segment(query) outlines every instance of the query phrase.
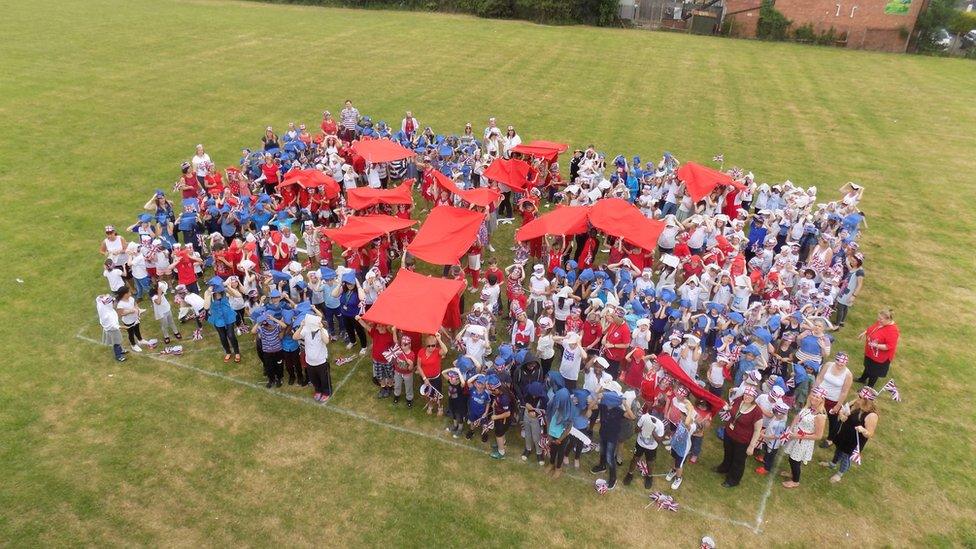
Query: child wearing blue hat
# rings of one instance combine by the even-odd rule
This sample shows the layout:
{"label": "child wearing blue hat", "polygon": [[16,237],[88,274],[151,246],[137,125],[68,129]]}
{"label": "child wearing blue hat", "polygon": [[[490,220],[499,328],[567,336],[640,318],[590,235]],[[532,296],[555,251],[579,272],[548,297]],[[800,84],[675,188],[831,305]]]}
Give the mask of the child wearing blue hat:
{"label": "child wearing blue hat", "polygon": [[264,374],[267,379],[266,388],[281,387],[284,373],[282,361],[283,349],[282,341],[287,325],[267,311],[263,311],[257,318],[251,332],[257,335],[261,357],[264,368]]}

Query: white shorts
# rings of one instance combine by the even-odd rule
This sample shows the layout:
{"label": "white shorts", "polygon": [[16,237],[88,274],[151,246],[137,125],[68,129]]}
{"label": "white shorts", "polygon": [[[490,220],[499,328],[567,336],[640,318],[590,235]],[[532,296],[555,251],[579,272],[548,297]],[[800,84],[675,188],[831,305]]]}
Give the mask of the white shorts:
{"label": "white shorts", "polygon": [[469,269],[474,270],[480,270],[481,266],[481,254],[469,254],[467,257],[467,264]]}

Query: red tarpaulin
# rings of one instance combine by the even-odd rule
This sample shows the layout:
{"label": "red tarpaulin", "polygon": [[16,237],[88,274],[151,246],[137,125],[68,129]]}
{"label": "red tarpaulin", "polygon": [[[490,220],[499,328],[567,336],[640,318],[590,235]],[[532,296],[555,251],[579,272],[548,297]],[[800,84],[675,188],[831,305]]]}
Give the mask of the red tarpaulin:
{"label": "red tarpaulin", "polygon": [[333,198],[339,195],[340,189],[338,183],[330,176],[316,169],[293,169],[286,173],[282,181],[278,187],[280,193],[280,188],[290,185],[296,184],[304,189],[323,188],[325,195],[329,198]]}
{"label": "red tarpaulin", "polygon": [[460,197],[467,202],[485,208],[500,197],[500,193],[494,189],[484,188],[465,190],[458,187],[453,180],[449,178],[439,171],[435,170],[431,172],[437,186],[446,191]]}
{"label": "red tarpaulin", "polygon": [[405,183],[390,189],[375,189],[366,187],[351,189],[347,190],[347,205],[354,210],[359,210],[380,204],[390,204],[413,205],[413,199],[410,185]]}
{"label": "red tarpaulin", "polygon": [[588,227],[588,216],[590,208],[586,206],[560,206],[550,212],[544,214],[518,229],[515,236],[517,241],[521,242],[547,235],[573,235],[585,232]]}
{"label": "red tarpaulin", "polygon": [[364,158],[367,162],[376,163],[384,163],[409,158],[415,155],[414,151],[406,148],[392,141],[385,139],[376,139],[372,140],[358,141],[352,144],[351,148],[354,153]]}
{"label": "red tarpaulin", "polygon": [[350,217],[344,226],[332,229],[324,229],[323,233],[342,247],[348,249],[358,248],[383,235],[413,226],[417,221],[386,215],[370,215],[368,216],[356,216]]}
{"label": "red tarpaulin", "polygon": [[429,263],[441,265],[456,265],[475,241],[481,224],[485,218],[485,213],[449,206],[438,206],[431,211],[412,242],[407,246],[407,251],[416,257]]}
{"label": "red tarpaulin", "polygon": [[616,198],[608,198],[597,201],[591,208],[589,218],[591,224],[598,229],[607,234],[623,238],[627,242],[648,251],[654,251],[657,247],[657,241],[665,226],[664,222],[647,218],[635,206],[624,200]]}
{"label": "red tarpaulin", "polygon": [[687,373],[682,370],[675,360],[669,354],[661,354],[657,356],[657,360],[667,372],[681,384],[687,388],[691,394],[700,400],[704,400],[708,403],[713,415],[725,407],[726,403],[719,397],[714,395],[690,378]]}
{"label": "red tarpaulin", "polygon": [[452,300],[465,287],[461,280],[430,277],[406,270],[401,268],[392,282],[379,296],[363,317],[366,321],[394,326],[403,331],[425,334],[435,334],[442,326],[446,311]]}
{"label": "red tarpaulin", "polygon": [[677,171],[677,176],[686,186],[693,201],[697,202],[709,194],[719,185],[730,185],[739,189],[745,189],[744,185],[736,181],[726,173],[691,162],[687,162],[679,167]]}
{"label": "red tarpaulin", "polygon": [[528,177],[531,167],[528,163],[515,159],[503,159],[499,158],[494,160],[485,170],[482,177],[492,180],[504,185],[517,192],[523,192],[529,184]]}
{"label": "red tarpaulin", "polygon": [[550,162],[555,162],[559,154],[567,151],[569,147],[565,144],[549,141],[539,140],[535,140],[528,143],[519,145],[513,148],[512,152],[524,154],[535,157],[542,158]]}

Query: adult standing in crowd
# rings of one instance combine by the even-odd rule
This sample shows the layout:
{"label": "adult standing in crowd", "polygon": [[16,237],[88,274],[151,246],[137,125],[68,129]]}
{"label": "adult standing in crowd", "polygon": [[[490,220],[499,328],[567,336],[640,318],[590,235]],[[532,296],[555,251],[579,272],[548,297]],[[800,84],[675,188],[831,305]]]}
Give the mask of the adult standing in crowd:
{"label": "adult standing in crowd", "polygon": [[888,308],[880,311],[875,322],[859,335],[858,338],[865,340],[864,359],[864,370],[856,381],[873,388],[879,378],[887,377],[891,364],[895,357],[900,333],[898,327],[895,322],[893,309]]}

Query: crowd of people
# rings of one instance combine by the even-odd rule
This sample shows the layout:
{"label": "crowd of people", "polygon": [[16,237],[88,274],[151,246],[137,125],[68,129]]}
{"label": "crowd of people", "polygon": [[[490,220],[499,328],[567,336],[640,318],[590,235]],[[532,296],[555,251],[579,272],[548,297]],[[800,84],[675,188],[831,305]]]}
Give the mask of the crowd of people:
{"label": "crowd of people", "polygon": [[[658,467],[673,491],[681,486],[686,468],[697,464],[711,435],[719,437],[722,486],[738,486],[752,455],[757,475],[769,475],[780,452],[789,464],[783,487],[799,487],[803,465],[815,460],[816,447],[831,449],[819,460],[839,482],[875,435],[879,419],[877,382],[888,376],[899,338],[893,311],[885,308],[860,336],[864,341],[863,372],[855,379],[846,353],[836,351],[833,333],[842,328],[865,283],[864,257],[857,242],[867,223],[858,206],[865,189],[848,182],[833,200],[821,199],[822,191],[792,183],[766,184],[737,168],[728,171],[740,185],[721,185],[696,202],[676,173],[682,162],[667,152],[657,163],[606,157],[593,146],[573,151],[565,175],[553,158],[518,153],[521,139],[512,125],[503,130],[493,118],[476,134],[470,122],[457,134],[437,134],[407,111],[398,126],[373,121],[347,101],[336,118],[326,110],[317,130],[292,122],[281,136],[269,125],[255,150],[246,147],[235,164],[221,171],[200,144],[171,191],[155,190],[131,226],[106,226],[100,249],[109,292],[95,298],[105,342],[123,362],[129,351],[179,353],[187,324],[195,341],[216,332],[226,361],[242,362],[241,344],[253,345],[268,387],[311,384],[314,400],[326,403],[332,394],[331,367],[369,353],[378,397],[410,409],[419,397],[428,415],[441,417],[449,436],[482,440],[496,460],[509,457],[512,444],[556,478],[568,467],[580,469],[582,453],[597,452],[592,474],[606,473],[606,489],[615,488],[620,466],[624,485],[639,477],[649,490]],[[465,282],[436,334],[418,334],[363,319],[399,269],[417,269],[418,261],[404,251],[417,231],[403,228],[356,249],[341,249],[324,232],[372,212],[422,220],[426,211],[445,204],[483,211],[486,219],[462,262],[444,267],[442,275]],[[644,249],[593,228],[579,235],[552,235],[522,243],[496,239],[500,222],[528,223],[559,205],[591,205],[609,197],[627,200],[647,217],[664,222],[656,249]],[[402,184],[416,189],[421,205],[378,205],[356,211],[347,207],[346,192],[359,187],[382,189]],[[355,154],[354,142],[386,138],[415,151],[415,157],[376,165]],[[483,176],[494,160],[521,157],[530,167],[524,192]],[[437,170],[461,189],[494,188],[499,198],[485,207],[470,203],[434,182]],[[318,170],[334,179],[337,189],[284,185],[290,170]],[[158,325],[159,338],[147,338],[140,324],[151,317]]]}

